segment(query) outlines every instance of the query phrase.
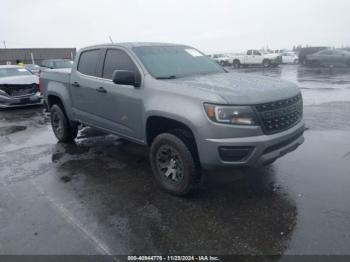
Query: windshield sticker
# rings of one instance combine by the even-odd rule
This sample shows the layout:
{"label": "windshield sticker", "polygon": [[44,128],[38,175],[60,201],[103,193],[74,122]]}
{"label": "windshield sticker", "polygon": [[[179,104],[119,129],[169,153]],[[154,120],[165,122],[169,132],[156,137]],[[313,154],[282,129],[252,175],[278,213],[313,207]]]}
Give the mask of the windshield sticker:
{"label": "windshield sticker", "polygon": [[194,57],[203,56],[203,55],[196,50],[194,49],[185,49],[185,51]]}

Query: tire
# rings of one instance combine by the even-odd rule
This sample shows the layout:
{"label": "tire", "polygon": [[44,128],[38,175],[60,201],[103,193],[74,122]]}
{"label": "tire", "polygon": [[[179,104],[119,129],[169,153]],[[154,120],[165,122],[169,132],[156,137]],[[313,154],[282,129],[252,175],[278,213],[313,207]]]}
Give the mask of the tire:
{"label": "tire", "polygon": [[183,196],[189,193],[199,185],[201,179],[199,162],[194,143],[192,138],[186,130],[176,129],[166,133],[162,133],[155,138],[151,146],[150,153],[150,161],[154,177],[160,186],[166,191],[171,194],[179,196]]}
{"label": "tire", "polygon": [[233,67],[236,69],[240,68],[241,64],[239,60],[234,60],[233,63]]}
{"label": "tire", "polygon": [[299,60],[298,62],[298,59],[296,59],[292,62],[295,64],[298,64]]}
{"label": "tire", "polygon": [[321,62],[317,60],[312,60],[314,61],[310,61],[311,66],[314,67],[320,67],[321,66]]}
{"label": "tire", "polygon": [[225,66],[227,66],[227,61],[220,61],[220,65],[224,67]]}
{"label": "tire", "polygon": [[267,68],[271,66],[271,61],[269,59],[265,59],[264,61],[263,59],[263,64],[262,64],[264,68]]}
{"label": "tire", "polygon": [[52,128],[56,137],[60,142],[67,143],[74,141],[74,140],[77,136],[78,131],[78,127],[75,125],[70,123],[69,119],[68,119],[63,110],[59,105],[56,104],[52,106],[50,110],[51,114],[51,122]]}

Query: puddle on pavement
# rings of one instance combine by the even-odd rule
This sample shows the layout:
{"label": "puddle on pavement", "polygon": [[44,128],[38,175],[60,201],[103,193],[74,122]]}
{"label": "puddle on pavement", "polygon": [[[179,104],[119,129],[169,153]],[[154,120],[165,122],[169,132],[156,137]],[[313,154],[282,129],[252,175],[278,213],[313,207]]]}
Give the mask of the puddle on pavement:
{"label": "puddle on pavement", "polygon": [[241,73],[256,74],[277,78],[281,78],[295,83],[302,86],[299,86],[306,89],[311,88],[337,88],[342,87],[349,88],[347,84],[350,84],[350,68],[310,68],[302,66],[294,66],[285,65],[275,68],[262,68],[256,67],[248,68],[244,68],[237,70],[233,70]]}
{"label": "puddle on pavement", "polygon": [[63,176],[60,178],[64,183],[69,183],[67,182],[71,181],[71,177],[67,176]]}
{"label": "puddle on pavement", "polygon": [[0,136],[5,136],[18,132],[23,131],[28,128],[25,126],[7,126],[3,127],[0,127]]}

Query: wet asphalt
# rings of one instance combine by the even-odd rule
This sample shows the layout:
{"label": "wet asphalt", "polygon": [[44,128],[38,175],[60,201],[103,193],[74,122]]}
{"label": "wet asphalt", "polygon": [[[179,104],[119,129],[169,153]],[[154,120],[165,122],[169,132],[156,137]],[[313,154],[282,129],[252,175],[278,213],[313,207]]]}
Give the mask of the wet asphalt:
{"label": "wet asphalt", "polygon": [[241,73],[265,75],[288,80],[297,83],[302,90],[305,106],[304,111],[307,128],[304,145],[265,168],[206,172],[202,188],[185,198],[174,197],[159,189],[152,178],[147,149],[110,135],[88,128],[81,129],[76,144],[68,145],[57,143],[50,126],[49,119],[41,107],[35,107],[0,111],[0,254],[198,254],[213,255],[246,254],[284,255],[289,254],[350,254],[350,69],[308,69],[292,65],[263,70],[259,68],[238,69]]}

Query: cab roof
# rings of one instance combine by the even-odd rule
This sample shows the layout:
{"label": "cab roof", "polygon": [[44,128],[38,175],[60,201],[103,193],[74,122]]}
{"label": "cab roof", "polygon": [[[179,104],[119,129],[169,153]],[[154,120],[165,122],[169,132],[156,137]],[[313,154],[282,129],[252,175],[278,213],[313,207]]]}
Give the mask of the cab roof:
{"label": "cab roof", "polygon": [[82,48],[83,49],[99,48],[104,47],[124,47],[130,49],[134,47],[151,46],[185,46],[181,44],[170,43],[152,42],[123,42],[121,43],[108,43],[90,46]]}

